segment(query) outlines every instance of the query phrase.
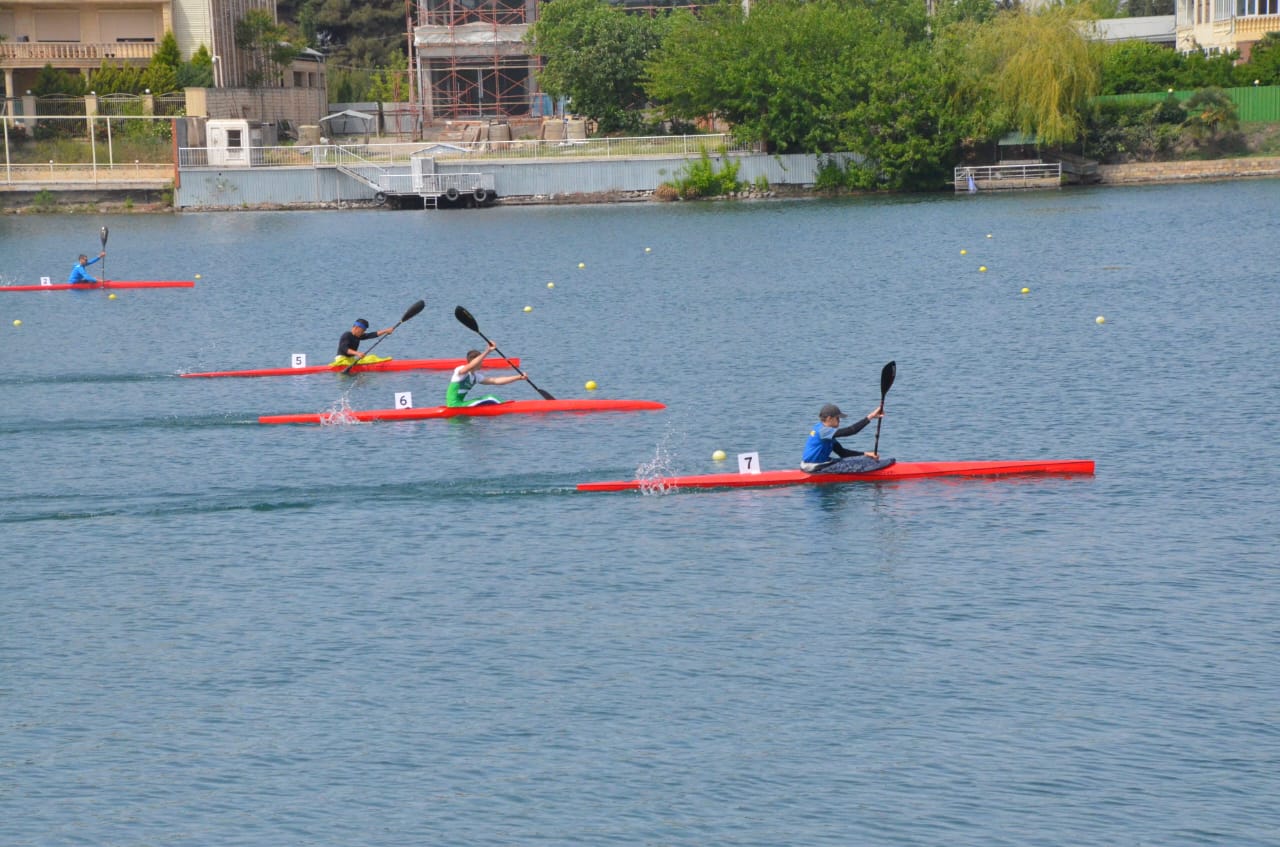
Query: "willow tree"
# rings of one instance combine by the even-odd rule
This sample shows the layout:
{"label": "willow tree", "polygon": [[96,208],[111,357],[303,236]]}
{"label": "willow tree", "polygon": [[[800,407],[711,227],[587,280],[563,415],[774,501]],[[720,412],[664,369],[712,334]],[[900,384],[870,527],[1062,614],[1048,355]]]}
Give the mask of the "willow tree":
{"label": "willow tree", "polygon": [[1086,26],[1080,7],[1052,6],[1032,12],[1020,9],[1004,12],[975,29],[969,52],[972,85],[979,89],[998,123],[1036,136],[1042,144],[1062,144],[1075,140],[1083,130],[1089,100],[1099,92],[1100,64],[1096,48],[1081,29]]}

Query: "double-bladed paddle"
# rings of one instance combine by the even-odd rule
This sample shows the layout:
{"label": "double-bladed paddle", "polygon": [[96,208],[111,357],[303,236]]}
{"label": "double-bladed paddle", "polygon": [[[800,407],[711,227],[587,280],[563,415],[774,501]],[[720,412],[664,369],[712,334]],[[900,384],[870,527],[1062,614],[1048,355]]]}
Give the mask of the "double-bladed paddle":
{"label": "double-bladed paddle", "polygon": [[[393,331],[405,322],[411,319],[421,312],[425,307],[425,300],[419,300],[412,305],[403,315],[400,321],[396,323],[392,330]],[[359,362],[362,358],[370,353],[381,341],[387,335],[385,334],[378,337],[368,350],[356,357],[354,361],[342,371],[343,375],[349,373]]]}
{"label": "double-bladed paddle", "polygon": [[896,361],[891,361],[883,367],[881,375],[881,398],[880,405],[881,417],[877,419],[877,426],[873,451],[878,456],[879,454],[878,445],[883,417],[883,408],[886,396],[896,377]]}
{"label": "double-bladed paddle", "polygon": [[[461,306],[456,306],[455,315],[458,321],[484,339],[486,343],[493,344],[480,330],[477,321],[468,310]],[[494,350],[506,361],[546,400],[551,400],[555,399],[550,393],[536,386],[522,370],[512,362],[495,345]]]}
{"label": "double-bladed paddle", "polygon": [[[102,250],[105,254],[109,233],[108,227],[103,226],[100,232],[100,238]],[[107,278],[105,272],[105,255],[102,260],[101,276],[103,281],[105,282]]]}

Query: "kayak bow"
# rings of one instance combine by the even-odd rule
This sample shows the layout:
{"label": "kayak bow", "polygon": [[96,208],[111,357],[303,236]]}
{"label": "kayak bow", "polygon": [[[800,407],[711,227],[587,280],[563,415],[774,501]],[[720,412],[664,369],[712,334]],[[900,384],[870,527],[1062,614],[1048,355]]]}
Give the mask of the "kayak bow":
{"label": "kayak bow", "polygon": [[967,477],[1036,474],[1094,474],[1095,463],[1091,460],[1011,460],[1003,461],[899,462],[876,471],[854,474],[824,473],[808,473],[798,469],[767,471],[756,474],[729,473],[658,478],[647,480],[624,480],[582,483],[576,486],[579,491],[661,490],[675,488],[763,487],[805,484],[820,485],[859,482],[877,482],[930,477],[963,476]]}
{"label": "kayak bow", "polygon": [[0,292],[58,291],[81,290],[169,288],[190,288],[195,286],[194,281],[169,280],[161,281],[125,281],[113,280],[94,283],[64,283],[44,285],[28,285],[0,286]]}
{"label": "kayak bow", "polygon": [[[319,373],[342,373],[347,366],[326,364],[313,366],[230,371],[184,373],[179,375],[186,378],[251,377],[292,376]],[[394,359],[370,364],[356,365],[350,373],[403,371],[414,370],[452,370],[466,363],[465,359]],[[506,360],[490,358],[481,363],[483,368],[506,367]]]}
{"label": "kayak bow", "polygon": [[264,416],[258,418],[260,424],[328,424],[352,422],[425,420],[461,417],[486,417],[513,414],[536,414],[558,412],[577,412],[581,413],[656,410],[665,409],[665,405],[654,401],[616,399],[560,399],[556,400],[524,400],[474,406],[454,407],[439,406],[418,408],[345,411],[322,413]]}

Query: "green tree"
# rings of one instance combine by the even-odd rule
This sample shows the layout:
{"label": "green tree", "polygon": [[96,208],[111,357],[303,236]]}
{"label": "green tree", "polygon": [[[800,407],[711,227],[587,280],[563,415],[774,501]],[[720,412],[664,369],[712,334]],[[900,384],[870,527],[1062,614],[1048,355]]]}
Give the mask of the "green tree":
{"label": "green tree", "polygon": [[283,69],[290,65],[301,49],[288,42],[289,31],[287,26],[276,23],[270,12],[263,9],[250,9],[234,25],[234,40],[236,47],[247,52],[250,57],[249,68],[246,72],[246,82],[249,88],[257,88],[266,85],[273,88]]}
{"label": "green tree", "polygon": [[393,57],[398,66],[375,70],[370,76],[367,92],[368,99],[383,103],[394,103],[407,101],[409,93],[409,84],[407,62]]}
{"label": "green tree", "polygon": [[[346,67],[370,70],[375,68],[392,67],[396,61],[407,61],[406,8],[403,0],[279,0],[278,9],[282,19],[296,22],[301,31],[305,43],[326,51],[330,67]],[[468,1],[463,9],[474,8],[482,3]]]}
{"label": "green tree", "polygon": [[1099,60],[1088,38],[1079,29],[1081,9],[1051,5],[1034,13],[1018,10],[1003,12],[976,31],[970,52],[971,81],[974,88],[1004,126],[1037,136],[1041,143],[1052,145],[1074,141],[1083,128],[1088,102],[1099,91]]}
{"label": "green tree", "polygon": [[566,96],[571,99],[573,112],[588,116],[597,122],[601,132],[636,131],[644,125],[647,99],[642,83],[644,62],[660,45],[670,22],[669,15],[653,16],[628,12],[603,0],[555,0],[542,7],[540,18],[525,36],[531,50],[545,60],[537,79],[543,90],[554,97]]}
{"label": "green tree", "polygon": [[190,61],[182,65],[178,74],[178,87],[212,87],[214,82],[212,57],[207,47],[201,43],[198,49],[194,52]]}
{"label": "green tree", "polygon": [[1232,87],[1240,83],[1244,76],[1236,68],[1238,54],[1234,51],[1208,56],[1196,49],[1183,57],[1180,70],[1173,86],[1181,90],[1211,87]]}
{"label": "green tree", "polygon": [[1100,47],[1101,75],[1099,94],[1141,93],[1159,91],[1175,86],[1182,68],[1185,63],[1181,55],[1174,50],[1144,41],[1125,41]]}
{"label": "green tree", "polygon": [[83,76],[54,68],[51,64],[46,64],[37,75],[36,81],[31,87],[32,92],[36,97],[58,94],[77,96],[86,94],[88,90]]}
{"label": "green tree", "polygon": [[170,68],[176,73],[183,63],[180,50],[175,35],[167,30],[150,61],[150,68],[162,65]]}
{"label": "green tree", "polygon": [[1239,129],[1238,114],[1235,105],[1221,88],[1210,87],[1196,91],[1183,105],[1188,115],[1183,125],[1199,146],[1215,147],[1226,134]]}
{"label": "green tree", "polygon": [[1280,85],[1280,32],[1269,32],[1251,47],[1249,62],[1239,69],[1249,85],[1256,80],[1262,85]]}
{"label": "green tree", "polygon": [[715,114],[728,121],[742,140],[762,142],[767,150],[782,152],[827,152],[835,150],[857,117],[855,108],[866,100],[883,63],[908,42],[905,33],[878,18],[876,12],[866,6],[830,0],[768,0],[754,4],[746,17],[735,1],[726,0],[695,15],[683,12],[675,16],[670,34],[648,66],[647,89],[670,118],[689,119]]}

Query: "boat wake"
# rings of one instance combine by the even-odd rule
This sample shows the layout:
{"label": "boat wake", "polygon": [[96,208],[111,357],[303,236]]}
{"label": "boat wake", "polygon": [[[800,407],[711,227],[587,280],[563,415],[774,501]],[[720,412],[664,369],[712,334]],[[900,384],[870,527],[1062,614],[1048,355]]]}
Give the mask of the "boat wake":
{"label": "boat wake", "polygon": [[678,453],[672,445],[673,433],[669,430],[655,447],[654,457],[638,466],[635,472],[635,479],[640,482],[640,491],[645,495],[660,495],[676,490],[677,486],[666,483],[664,479],[675,476],[675,466]]}
{"label": "boat wake", "polygon": [[345,394],[330,409],[322,413],[319,421],[321,426],[346,426],[360,423]]}

